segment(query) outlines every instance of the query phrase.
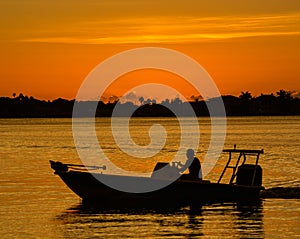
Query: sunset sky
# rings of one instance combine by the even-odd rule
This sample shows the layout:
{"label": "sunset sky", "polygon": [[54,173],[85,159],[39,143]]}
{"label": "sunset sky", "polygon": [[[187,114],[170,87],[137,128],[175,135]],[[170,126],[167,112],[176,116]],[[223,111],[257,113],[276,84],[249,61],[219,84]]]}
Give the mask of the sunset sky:
{"label": "sunset sky", "polygon": [[[280,89],[300,92],[300,0],[253,0],[249,1],[233,0],[187,0],[183,1],[175,0],[170,1],[164,0],[88,0],[84,1],[50,0],[0,0],[0,53],[0,96],[12,96],[13,92],[33,96],[40,99],[54,99],[60,97],[70,99],[75,98],[80,85],[91,70],[106,58],[122,51],[140,47],[164,47],[179,51],[193,58],[203,66],[213,78],[221,94],[239,95],[241,91],[249,91],[255,96],[264,93],[276,92]],[[121,95],[132,87],[142,83],[153,82],[167,84],[181,91],[183,95],[189,96],[197,93],[181,78],[170,73],[146,70],[124,75],[107,90],[107,94]]]}

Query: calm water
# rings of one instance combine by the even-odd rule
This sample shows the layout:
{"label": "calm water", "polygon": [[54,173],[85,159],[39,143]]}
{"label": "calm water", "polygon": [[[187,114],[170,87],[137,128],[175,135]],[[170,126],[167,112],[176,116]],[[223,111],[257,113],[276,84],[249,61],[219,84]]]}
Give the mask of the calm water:
{"label": "calm water", "polygon": [[[49,160],[80,163],[73,141],[71,119],[0,119],[0,238],[118,238],[122,237],[133,238],[268,238],[300,238],[300,200],[266,199],[257,208],[240,208],[234,205],[215,205],[203,206],[201,210],[195,211],[185,208],[175,211],[157,211],[149,210],[127,211],[100,211],[82,208],[79,198],[69,190],[53,172],[49,166]],[[260,160],[264,175],[263,183],[266,188],[277,186],[300,186],[300,117],[237,117],[228,119],[228,127],[226,141],[226,147],[231,147],[234,143],[240,148],[247,148],[264,149],[265,153]],[[169,161],[174,155],[179,146],[180,129],[176,119],[159,119],[132,119],[131,124],[131,131],[132,137],[139,145],[147,145],[150,141],[148,134],[149,128],[155,123],[161,123],[166,129],[168,136],[164,149],[156,156],[142,160],[130,158],[117,148],[113,140],[109,127],[110,119],[97,119],[97,131],[101,145],[108,157],[117,165],[127,170],[150,172],[157,161]],[[196,155],[201,159],[204,155],[210,140],[210,122],[208,118],[199,118],[201,133],[201,144]],[[215,168],[206,178],[215,181],[220,170],[218,163]]]}

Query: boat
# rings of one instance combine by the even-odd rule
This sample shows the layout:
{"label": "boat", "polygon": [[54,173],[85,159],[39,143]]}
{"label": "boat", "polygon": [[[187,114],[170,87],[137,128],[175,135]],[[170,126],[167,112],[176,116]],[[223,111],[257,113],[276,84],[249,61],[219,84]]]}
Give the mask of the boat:
{"label": "boat", "polygon": [[[159,182],[169,179],[156,176],[157,170],[163,167],[172,167],[171,164],[158,162],[153,171],[151,177],[140,177],[117,175],[106,174],[102,172],[92,172],[91,169],[100,169],[105,170],[107,167],[89,166],[50,161],[51,167],[70,189],[81,198],[83,203],[92,203],[96,205],[107,206],[116,206],[137,207],[155,205],[163,207],[172,206],[193,206],[215,203],[230,203],[234,202],[241,203],[250,203],[260,201],[260,193],[264,188],[262,185],[262,168],[258,163],[260,155],[263,154],[263,150],[236,149],[235,147],[232,149],[224,149],[222,152],[228,154],[228,160],[222,171],[220,176],[216,182],[212,182],[208,180],[194,179],[190,179],[188,174],[182,174],[179,178],[174,181],[167,183],[165,187],[152,191],[139,193],[122,191],[106,185],[103,181],[112,181],[116,180],[129,182],[137,180],[145,183],[152,182]],[[229,182],[223,182],[225,174],[230,176]],[[254,162],[250,165],[247,158],[253,158],[254,155]],[[228,173],[227,170],[233,170]]]}

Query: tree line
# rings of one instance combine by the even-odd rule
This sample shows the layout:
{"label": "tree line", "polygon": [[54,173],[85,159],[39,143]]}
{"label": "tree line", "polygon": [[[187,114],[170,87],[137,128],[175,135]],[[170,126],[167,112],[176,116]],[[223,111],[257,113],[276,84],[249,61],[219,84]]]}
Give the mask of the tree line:
{"label": "tree line", "polygon": [[[132,117],[164,117],[183,116],[193,116],[189,109],[193,108],[193,113],[197,116],[209,116],[208,105],[213,105],[217,98],[213,98],[205,101],[198,97],[193,96],[189,102],[183,102],[180,98],[167,99],[158,104],[156,100],[140,98],[138,103],[127,102],[121,103],[117,97],[113,97],[114,101],[105,102],[100,100],[97,104],[95,115],[97,117],[111,117],[115,107],[118,103],[118,111],[113,115],[120,116],[130,116],[127,112],[134,112]],[[243,92],[238,96],[229,95],[221,96],[224,103],[227,116],[265,116],[288,115],[300,115],[300,99],[292,96],[290,91],[280,90],[274,94],[262,94],[254,98],[249,91]],[[14,92],[13,97],[0,97],[0,118],[48,118],[46,117],[65,118],[72,117],[72,113],[74,104],[81,104],[88,112],[96,102],[94,101],[82,101],[78,102],[74,100],[69,100],[60,98],[50,101],[36,99],[32,96],[24,96],[21,92],[18,96]]]}

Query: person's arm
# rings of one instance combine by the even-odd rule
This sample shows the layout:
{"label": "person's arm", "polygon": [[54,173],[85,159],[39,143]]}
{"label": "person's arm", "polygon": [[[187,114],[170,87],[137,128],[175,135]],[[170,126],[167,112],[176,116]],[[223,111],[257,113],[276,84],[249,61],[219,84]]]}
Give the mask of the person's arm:
{"label": "person's arm", "polygon": [[199,179],[202,179],[203,175],[202,174],[202,168],[200,166],[199,174],[198,175]]}
{"label": "person's arm", "polygon": [[200,168],[199,171],[198,175],[199,179],[202,179],[202,166],[200,161],[197,157],[197,159],[199,163]]}
{"label": "person's arm", "polygon": [[189,168],[190,164],[188,159],[185,164],[178,165],[182,167],[179,169],[179,172],[183,173],[185,171]]}

